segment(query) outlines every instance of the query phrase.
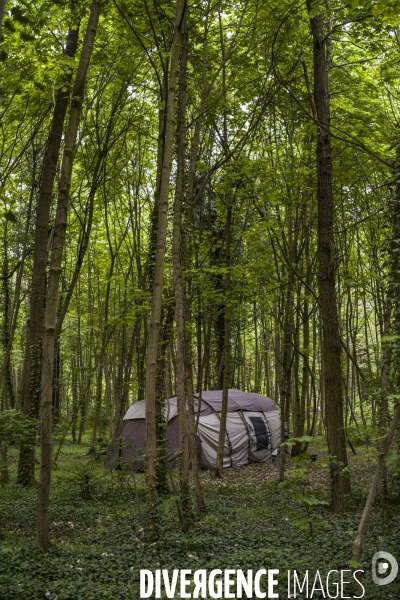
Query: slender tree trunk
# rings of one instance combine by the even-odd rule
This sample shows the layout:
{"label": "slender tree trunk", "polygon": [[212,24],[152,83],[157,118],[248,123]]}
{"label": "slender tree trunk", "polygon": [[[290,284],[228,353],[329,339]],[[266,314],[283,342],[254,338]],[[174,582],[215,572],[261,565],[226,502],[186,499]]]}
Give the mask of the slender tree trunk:
{"label": "slender tree trunk", "polygon": [[109,306],[110,302],[111,281],[114,271],[115,263],[117,252],[113,252],[110,245],[110,250],[112,254],[110,267],[108,273],[107,283],[104,306],[104,320],[102,332],[99,358],[97,371],[96,386],[96,392],[95,407],[93,425],[90,451],[91,453],[95,452],[96,441],[98,428],[100,421],[101,406],[103,390],[103,374],[105,365],[107,344],[109,336],[108,325]]}
{"label": "slender tree trunk", "polygon": [[186,352],[185,356],[186,364],[186,385],[188,402],[189,420],[190,444],[190,461],[192,472],[195,492],[197,504],[200,511],[204,511],[204,502],[199,475],[198,470],[197,439],[197,424],[195,420],[194,403],[194,393],[192,367],[192,359],[190,355],[190,333],[186,330],[186,341],[185,348]]}
{"label": "slender tree trunk", "polygon": [[[223,342],[223,356],[221,355],[221,366],[223,367],[222,394],[222,404],[220,420],[220,426],[216,464],[215,477],[221,478],[223,475],[223,466],[224,450],[226,438],[226,427],[228,403],[228,393],[230,381],[231,359],[231,244],[233,203],[234,197],[232,183],[228,182],[229,188],[225,196],[226,210],[225,243],[225,285],[224,318],[223,325],[224,329]],[[220,37],[222,57],[222,94],[225,101],[225,105],[223,119],[223,141],[224,153],[227,158],[229,148],[228,133],[227,106],[228,102],[226,84],[226,50],[224,42],[223,29],[221,17],[219,12]]]}
{"label": "slender tree trunk", "polygon": [[185,306],[185,297],[182,267],[182,212],[184,189],[186,134],[185,118],[186,114],[186,77],[188,44],[187,37],[186,14],[182,26],[179,89],[178,134],[178,154],[174,209],[173,236],[172,254],[173,258],[173,272],[175,296],[175,309],[177,333],[177,372],[176,389],[178,409],[180,452],[180,505],[183,531],[193,528],[193,516],[192,512],[189,479],[189,442],[188,419],[186,396],[186,361]]}
{"label": "slender tree trunk", "polygon": [[[381,391],[381,397],[379,421],[380,434],[383,436],[387,430],[389,422],[389,401],[388,403],[389,385],[390,359],[390,345],[385,344],[382,353]],[[389,495],[387,469],[386,463],[384,463],[382,475],[383,499],[383,515],[384,521],[388,521],[391,515],[389,499]],[[384,327],[383,336],[389,336],[390,332],[390,308],[388,306],[384,316]]]}
{"label": "slender tree trunk", "polygon": [[203,389],[207,390],[208,388],[210,376],[209,377],[210,357],[211,336],[212,328],[212,315],[209,315],[206,327],[205,334],[205,341],[203,358],[202,365],[203,370],[204,374],[204,380]]}
{"label": "slender tree trunk", "polygon": [[335,283],[335,252],[333,226],[334,216],[334,207],[332,185],[332,148],[330,126],[330,109],[329,86],[330,49],[332,24],[325,25],[323,13],[319,11],[318,1],[308,0],[308,9],[311,15],[315,9],[318,13],[310,18],[311,29],[313,36],[314,80],[314,99],[317,116],[317,166],[318,188],[317,196],[318,206],[318,247],[317,252],[319,268],[318,279],[320,306],[322,321],[323,345],[324,384],[327,437],[330,458],[331,496],[332,509],[336,512],[340,512],[346,504],[346,498],[351,494],[350,481],[347,470],[347,459],[343,412],[343,394],[341,364],[341,344],[339,330]]}
{"label": "slender tree trunk", "polygon": [[[298,407],[298,411],[296,419],[296,424],[295,437],[303,437],[306,423],[306,402],[309,395],[310,368],[309,363],[310,337],[309,299],[312,276],[309,252],[310,239],[310,230],[307,221],[307,206],[305,206],[303,214],[304,230],[304,248],[306,268],[306,284],[304,290],[304,297],[302,327],[303,334],[302,343],[303,350],[302,363],[302,372],[301,395]],[[292,449],[291,456],[293,457],[298,455],[304,451],[304,446],[297,441],[295,445]]]}
{"label": "slender tree trunk", "polygon": [[73,413],[72,422],[72,426],[71,431],[73,444],[75,444],[77,440],[76,437],[76,431],[78,415],[79,406],[78,393],[78,362],[76,356],[73,356],[71,364],[72,371],[71,376],[71,386],[72,408],[72,415]]}
{"label": "slender tree trunk", "polygon": [[274,378],[275,376],[274,385],[274,397],[276,403],[279,398],[280,394],[279,394],[281,375],[281,339],[280,334],[279,311],[279,303],[278,298],[276,295],[273,302],[273,312],[274,334]]}
{"label": "slender tree trunk", "polygon": [[[28,337],[29,353],[27,353],[27,362],[24,368],[25,372],[24,401],[22,405],[22,413],[36,418],[39,416],[41,371],[42,345],[44,326],[44,306],[46,282],[48,231],[50,210],[54,183],[62,137],[65,117],[69,101],[69,92],[73,72],[69,70],[66,74],[57,95],[45,154],[36,210],[36,218],[30,304],[29,333]],[[34,438],[25,445],[21,446],[19,458],[17,481],[24,485],[30,485],[35,483],[34,465]],[[74,57],[78,41],[78,30],[69,30],[65,52],[65,56]]]}
{"label": "slender tree trunk", "polygon": [[293,228],[292,217],[289,215],[288,230],[288,275],[286,288],[285,301],[283,331],[284,337],[283,341],[282,362],[282,375],[280,399],[280,414],[281,420],[280,435],[281,439],[280,458],[280,466],[279,477],[280,481],[284,481],[286,456],[286,447],[282,446],[286,440],[285,430],[289,425],[289,419],[291,395],[293,327],[293,256],[294,252],[293,235]]}
{"label": "slender tree trunk", "polygon": [[2,36],[2,31],[4,12],[5,0],[0,0],[0,39]]}
{"label": "slender tree trunk", "polygon": [[171,348],[173,340],[173,333],[172,326],[174,310],[170,300],[163,309],[162,314],[157,353],[156,390],[156,418],[157,436],[156,440],[157,446],[156,479],[157,493],[159,497],[166,496],[169,492],[166,438],[167,428],[168,424],[166,420],[165,399],[173,395],[172,389],[172,385],[168,385],[166,376],[168,359],[168,354]]}
{"label": "slender tree trunk", "polygon": [[[196,328],[197,356],[197,370],[196,391],[197,393],[201,392],[202,388],[202,373],[203,371],[202,354],[203,347],[202,342],[202,324],[203,318],[201,297],[200,288],[197,291],[197,305]],[[198,268],[198,252],[196,252],[196,265]]]}
{"label": "slender tree trunk", "polygon": [[254,362],[255,366],[254,383],[254,390],[256,393],[260,393],[261,384],[260,379],[261,381],[261,371],[259,363],[259,350],[258,339],[257,316],[257,304],[255,300],[253,303],[253,315],[254,329],[255,351],[255,358]]}
{"label": "slender tree trunk", "polygon": [[6,443],[1,443],[0,446],[1,451],[0,462],[0,480],[2,485],[8,484],[9,480],[9,474],[7,454],[8,454],[8,447]]}
{"label": "slender tree trunk", "polygon": [[61,382],[60,378],[61,370],[61,361],[60,344],[58,339],[56,339],[55,344],[54,350],[53,371],[53,383],[52,396],[53,418],[55,423],[59,422],[61,411],[61,401],[60,386]]}
{"label": "slender tree trunk", "polygon": [[123,379],[117,416],[117,423],[121,422],[128,407],[129,399],[129,394],[133,359],[136,339],[140,330],[140,324],[143,317],[139,316],[133,328],[131,339],[125,363]]}
{"label": "slender tree trunk", "polygon": [[386,437],[382,445],[380,457],[378,463],[370,489],[359,525],[357,535],[353,545],[353,561],[360,563],[363,546],[363,540],[378,489],[380,483],[384,474],[386,459],[397,428],[400,422],[400,404],[398,404],[390,425],[390,427]]}
{"label": "slender tree trunk", "polygon": [[37,529],[38,547],[43,552],[48,552],[50,547],[49,532],[49,498],[51,478],[52,452],[52,381],[58,293],[67,221],[69,195],[78,128],[80,123],[86,78],[95,39],[101,6],[101,0],[92,0],[89,19],[73,89],[69,120],[66,135],[64,152],[58,191],[57,211],[54,225],[51,256],[45,314],[45,324],[43,342],[41,390],[41,456],[37,508]]}
{"label": "slender tree trunk", "polygon": [[[299,376],[300,356],[299,352],[300,344],[300,327],[299,323],[300,319],[299,315],[300,311],[300,297],[297,298],[296,322],[293,334],[294,343],[293,358],[293,385],[292,389],[293,407],[293,415],[292,419],[293,425],[293,431],[294,437],[300,437],[301,417],[302,419],[301,410],[301,402],[300,393]],[[293,450],[292,448],[291,456],[293,456]]]}
{"label": "slender tree trunk", "polygon": [[[35,152],[33,166],[31,191],[29,199],[25,229],[22,250],[21,262],[17,274],[14,293],[13,309],[11,319],[7,342],[0,370],[0,391],[3,387],[4,376],[8,368],[15,334],[17,328],[19,311],[21,304],[21,287],[24,270],[26,255],[27,244],[31,221],[32,205],[36,189],[36,154]],[[3,274],[8,276],[7,260],[5,256],[3,263]],[[15,400],[15,407],[20,408],[19,395],[19,391],[18,389]],[[22,370],[22,375],[24,375],[24,364],[26,363],[25,356]],[[28,346],[26,343],[25,354],[27,356],[26,351]],[[5,236],[5,242],[7,236]]]}
{"label": "slender tree trunk", "polygon": [[7,408],[15,408],[15,394],[12,376],[12,369],[10,357],[10,353],[7,354],[7,350],[10,344],[11,335],[11,305],[10,278],[8,277],[9,261],[8,230],[8,219],[5,220],[3,243],[3,250],[2,273],[3,277],[1,282],[2,286],[2,307],[3,311],[2,334],[2,343],[6,360],[4,363],[4,386],[0,387],[0,393],[4,391],[5,403]]}
{"label": "slender tree trunk", "polygon": [[223,457],[226,438],[226,428],[228,401],[228,393],[230,378],[231,340],[231,238],[233,197],[232,190],[229,190],[226,197],[227,209],[225,244],[225,266],[226,270],[225,281],[225,299],[224,322],[224,347],[223,370],[223,382],[222,405],[217,456],[215,476],[221,478],[223,474]]}
{"label": "slender tree trunk", "polygon": [[146,437],[147,459],[147,503],[148,533],[149,537],[153,537],[157,534],[158,522],[156,480],[157,435],[156,416],[156,388],[157,350],[161,319],[162,295],[164,276],[164,267],[166,246],[168,208],[170,177],[174,142],[175,124],[175,99],[178,75],[178,71],[181,37],[181,27],[186,5],[184,0],[177,0],[176,5],[173,40],[172,41],[170,69],[168,82],[165,129],[165,139],[159,197],[158,202],[158,219],[151,315],[148,339],[146,376]]}

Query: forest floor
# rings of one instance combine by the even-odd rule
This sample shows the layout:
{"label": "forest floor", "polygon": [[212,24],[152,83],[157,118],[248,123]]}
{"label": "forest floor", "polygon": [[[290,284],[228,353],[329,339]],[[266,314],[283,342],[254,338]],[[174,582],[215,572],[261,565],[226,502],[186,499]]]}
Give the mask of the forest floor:
{"label": "forest floor", "polygon": [[[295,569],[302,581],[307,569],[313,582],[315,564],[324,582],[329,569],[349,569],[352,544],[376,462],[376,455],[372,448],[358,447],[356,456],[349,455],[353,495],[352,504],[345,514],[333,515],[327,506],[329,489],[326,464],[326,449],[322,440],[309,450],[317,455],[317,462],[306,462],[300,469],[289,467],[289,483],[285,488],[278,484],[278,462],[226,469],[223,480],[215,480],[207,470],[201,473],[206,510],[202,515],[196,514],[196,530],[185,534],[180,531],[175,497],[168,497],[160,505],[162,525],[159,539],[151,544],[146,540],[143,530],[145,491],[143,474],[136,474],[136,486],[128,473],[118,474],[103,467],[104,456],[89,458],[87,444],[75,445],[65,442],[54,473],[51,497],[51,552],[46,555],[39,554],[35,542],[36,489],[24,489],[12,482],[0,489],[0,600],[22,599],[73,600],[139,600],[139,569],[189,569],[193,571],[200,569],[279,569],[280,599],[288,598],[286,572]],[[399,599],[400,595],[399,578],[387,586],[375,586],[371,580],[371,557],[379,548],[399,557],[400,541],[399,480],[394,479],[391,484],[392,521],[387,525],[383,521],[379,497],[370,522],[363,554],[365,598],[372,600]],[[329,596],[317,591],[312,596],[298,594],[296,598],[352,597],[355,593],[349,583],[337,597],[333,585]],[[15,480],[17,449],[10,449],[11,479]],[[314,538],[312,543],[310,521]]]}

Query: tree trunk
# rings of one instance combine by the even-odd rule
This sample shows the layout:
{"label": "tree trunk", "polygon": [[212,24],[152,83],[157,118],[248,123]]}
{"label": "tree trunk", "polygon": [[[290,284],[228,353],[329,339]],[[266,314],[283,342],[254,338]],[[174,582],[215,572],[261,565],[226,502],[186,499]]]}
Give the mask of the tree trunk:
{"label": "tree trunk", "polygon": [[96,392],[94,416],[92,433],[91,444],[89,452],[93,454],[95,453],[96,441],[98,428],[100,421],[101,406],[103,389],[103,373],[105,365],[107,344],[109,336],[108,327],[108,321],[111,285],[111,281],[114,271],[115,263],[117,252],[113,252],[110,246],[110,250],[112,254],[110,267],[108,273],[104,307],[104,320],[101,337],[101,341],[96,383]]}
{"label": "tree trunk", "polygon": [[273,302],[273,312],[274,334],[274,378],[275,376],[274,385],[274,399],[277,403],[279,396],[279,390],[281,375],[281,339],[280,334],[279,311],[279,303],[278,298],[279,297],[275,296]]}
{"label": "tree trunk", "polygon": [[[198,423],[195,421],[194,402],[194,394],[192,366],[190,339],[190,334],[188,330],[186,330],[185,360],[186,362],[186,385],[189,416],[190,449],[190,460],[195,492],[198,508],[200,511],[204,511],[204,502],[198,470],[197,439],[197,427]],[[200,405],[198,409],[200,412]],[[201,415],[199,411],[198,416]]]}
{"label": "tree trunk", "polygon": [[215,477],[221,478],[223,473],[223,458],[226,436],[226,428],[228,401],[228,393],[230,378],[231,339],[231,308],[230,304],[231,300],[231,241],[232,215],[232,190],[229,190],[226,197],[227,207],[225,244],[225,265],[226,269],[225,282],[225,299],[224,322],[224,347],[223,370],[223,384],[222,405],[217,456]]}
{"label": "tree trunk", "polygon": [[7,349],[10,344],[11,332],[11,308],[10,279],[8,276],[9,263],[8,230],[8,220],[5,218],[3,245],[3,250],[2,273],[3,277],[1,282],[2,286],[2,307],[3,311],[2,334],[2,343],[4,350],[5,357],[4,370],[4,386],[0,386],[0,393],[4,392],[5,405],[6,409],[15,408],[15,394],[12,377],[12,370],[10,358],[10,353],[7,354]]}
{"label": "tree trunk", "polygon": [[4,13],[5,0],[0,0],[0,37],[2,37],[2,29]]}
{"label": "tree trunk", "polygon": [[280,398],[280,411],[281,415],[280,440],[281,446],[280,451],[280,466],[279,477],[280,481],[284,481],[286,456],[286,447],[281,445],[286,441],[286,427],[289,428],[289,420],[291,396],[292,362],[293,326],[293,261],[294,257],[293,228],[292,217],[289,215],[288,226],[288,271],[285,302],[283,330],[284,335],[282,353],[282,374]]}
{"label": "tree trunk", "polygon": [[173,338],[172,324],[173,320],[174,309],[171,302],[167,303],[166,310],[162,310],[162,315],[157,352],[156,391],[156,426],[157,436],[156,487],[158,496],[161,497],[169,494],[168,472],[168,468],[166,442],[167,424],[165,413],[165,398],[173,395],[172,389],[168,390],[173,386],[167,384],[166,380],[167,362],[167,358]]}
{"label": "tree trunk", "polygon": [[[310,18],[311,29],[313,36],[314,78],[314,100],[317,117],[317,166],[318,188],[317,194],[318,210],[318,244],[317,253],[319,269],[318,274],[319,298],[322,323],[325,407],[328,447],[330,456],[331,496],[332,509],[336,512],[340,512],[346,504],[346,498],[351,494],[350,481],[347,470],[347,459],[343,412],[343,398],[341,364],[341,344],[339,330],[335,283],[335,252],[333,226],[334,216],[334,208],[332,184],[332,150],[330,124],[329,72],[330,64],[331,22],[326,29],[322,12],[318,13]],[[319,9],[318,3],[312,0],[308,0],[308,9],[311,15],[314,9]]]}
{"label": "tree trunk", "polygon": [[[18,318],[20,307],[22,302],[21,291],[22,280],[24,272],[25,260],[27,255],[26,251],[31,221],[33,199],[36,191],[36,178],[37,156],[35,152],[34,154],[32,173],[32,182],[27,211],[26,222],[22,247],[22,252],[20,265],[18,269],[15,286],[14,295],[13,308],[9,330],[7,334],[7,343],[5,347],[2,364],[0,370],[0,391],[3,387],[4,376],[9,367],[11,354],[14,338],[18,323]],[[25,344],[25,354],[21,374],[22,384],[25,374],[24,367],[26,364],[27,350],[29,350],[26,337]],[[20,401],[22,396],[19,384],[15,400],[15,408],[19,409],[21,405]],[[3,274],[8,276],[7,257],[5,256],[3,264]],[[5,244],[7,236],[5,234]]]}
{"label": "tree trunk", "polygon": [[184,188],[186,137],[186,128],[185,124],[186,112],[186,78],[188,42],[187,35],[186,14],[182,24],[179,91],[178,132],[178,151],[174,211],[172,255],[173,259],[173,272],[175,296],[175,308],[177,335],[177,370],[176,389],[178,410],[180,453],[179,467],[180,471],[180,505],[182,528],[186,531],[193,528],[193,516],[191,504],[189,473],[189,442],[188,419],[186,397],[186,366],[185,303],[185,298],[182,268],[182,211]]}
{"label": "tree trunk", "polygon": [[[49,218],[53,189],[62,137],[65,117],[69,101],[69,93],[72,76],[72,71],[68,70],[57,93],[51,125],[45,154],[36,210],[36,219],[30,303],[30,311],[28,339],[29,351],[24,369],[25,373],[24,400],[22,406],[22,413],[37,418],[39,414],[42,343],[44,326],[44,307],[46,279],[48,232]],[[34,438],[28,444],[21,446],[19,458],[17,481],[24,485],[31,485],[35,484],[34,463]],[[71,57],[75,56],[78,40],[78,30],[70,29],[68,33],[65,55]]]}
{"label": "tree trunk", "polygon": [[[381,396],[379,422],[380,434],[382,437],[387,430],[389,422],[389,404],[388,400],[389,390],[389,383],[390,361],[391,356],[390,345],[385,344],[382,354],[381,388]],[[384,463],[382,476],[383,498],[383,517],[384,521],[388,521],[391,515],[389,499],[387,468],[386,463]],[[390,333],[390,308],[388,306],[384,316],[384,328],[383,335],[387,337]]]}
{"label": "tree trunk", "polygon": [[8,484],[9,480],[8,460],[7,457],[8,451],[8,447],[6,443],[1,443],[0,448],[1,448],[0,467],[0,480],[2,485]]}
{"label": "tree trunk", "polygon": [[60,379],[61,368],[60,367],[61,360],[60,349],[60,344],[58,339],[56,339],[55,344],[54,350],[53,371],[53,383],[52,396],[53,418],[55,423],[58,423],[60,417],[61,411]]}
{"label": "tree trunk", "polygon": [[[301,395],[298,407],[298,412],[295,420],[296,426],[295,433],[295,437],[303,437],[306,423],[306,401],[309,396],[309,382],[310,368],[309,364],[310,334],[309,301],[310,289],[312,282],[312,273],[311,269],[309,248],[310,242],[310,229],[307,220],[307,203],[303,211],[304,239],[304,249],[306,268],[306,277],[304,291],[304,297],[302,327],[303,332],[302,345],[303,349],[302,364],[302,372]],[[292,457],[299,455],[304,451],[304,446],[297,441],[291,452]],[[299,346],[299,342],[295,345]]]}
{"label": "tree trunk", "polygon": [[45,314],[45,322],[43,342],[41,387],[41,456],[37,508],[37,529],[38,547],[43,552],[48,552],[50,544],[49,535],[49,498],[51,478],[52,450],[52,385],[54,350],[58,294],[63,252],[67,223],[67,216],[72,170],[75,153],[77,134],[81,116],[86,78],[95,39],[101,6],[101,0],[92,0],[89,19],[73,89],[71,105],[65,143],[58,193],[57,211],[54,225],[51,256]]}
{"label": "tree trunk", "polygon": [[397,428],[400,422],[400,404],[398,404],[390,425],[390,427],[386,437],[382,445],[381,453],[371,486],[359,525],[357,535],[353,545],[353,561],[360,563],[364,536],[369,519],[380,482],[384,473],[386,459]]}
{"label": "tree trunk", "polygon": [[162,297],[167,231],[168,208],[170,177],[174,142],[175,124],[175,99],[177,83],[181,36],[181,25],[186,5],[184,0],[177,0],[176,5],[174,29],[172,44],[170,69],[168,82],[163,160],[158,203],[158,219],[151,315],[148,339],[146,378],[146,437],[147,459],[147,501],[148,533],[151,538],[157,533],[158,521],[156,479],[157,434],[156,419],[156,386],[157,354],[161,317]]}

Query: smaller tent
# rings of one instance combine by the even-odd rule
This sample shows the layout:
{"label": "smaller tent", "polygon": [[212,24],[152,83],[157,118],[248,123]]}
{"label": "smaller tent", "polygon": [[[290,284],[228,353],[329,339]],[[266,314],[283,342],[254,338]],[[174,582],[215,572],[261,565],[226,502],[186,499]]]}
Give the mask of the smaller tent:
{"label": "smaller tent", "polygon": [[[271,459],[273,452],[280,444],[280,413],[276,405],[268,398],[260,394],[243,392],[239,390],[228,389],[228,411],[223,466],[228,467],[236,465],[241,466],[256,462],[265,462]],[[113,468],[117,467],[135,470],[144,470],[146,447],[145,400],[141,400],[132,405],[128,410],[108,449],[105,462],[106,466]],[[200,468],[214,468],[216,463],[222,405],[222,391],[203,391],[201,397],[195,395],[195,414],[198,419],[198,460]],[[177,397],[167,399],[165,407],[165,416],[167,423],[166,439],[167,443],[167,459],[170,470],[176,468],[179,451],[179,442]]]}

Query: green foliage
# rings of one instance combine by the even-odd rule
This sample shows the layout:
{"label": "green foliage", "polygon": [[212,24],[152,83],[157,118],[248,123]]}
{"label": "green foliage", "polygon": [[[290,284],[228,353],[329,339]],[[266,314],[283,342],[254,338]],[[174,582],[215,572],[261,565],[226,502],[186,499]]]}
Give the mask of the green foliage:
{"label": "green foliage", "polygon": [[[0,543],[0,587],[3,599],[40,600],[44,598],[63,600],[129,600],[139,597],[139,570],[144,569],[242,569],[279,568],[282,573],[295,568],[300,572],[312,568],[312,552],[308,522],[295,526],[290,514],[303,512],[303,500],[292,500],[291,494],[277,485],[278,466],[274,463],[227,469],[223,481],[215,481],[207,471],[201,473],[207,511],[204,515],[196,515],[196,530],[183,535],[179,530],[175,499],[167,498],[160,504],[161,522],[159,537],[152,542],[146,539],[140,520],[132,482],[119,479],[117,474],[86,458],[86,443],[80,448],[68,442],[61,453],[59,468],[55,473],[51,496],[51,525],[52,547],[48,556],[37,552],[35,544],[35,490],[21,488],[12,483],[0,491],[0,519],[3,537]],[[324,519],[325,526],[315,526],[315,560],[320,571],[347,568],[362,501],[357,512],[335,516],[326,512],[324,504],[310,505],[310,511]],[[376,548],[376,535],[380,536],[380,546],[395,555],[400,539],[400,521],[397,512],[389,527],[383,526],[379,510],[374,513],[373,528],[367,532],[363,564],[368,565]],[[328,491],[324,484],[317,486],[313,478],[323,472],[314,463],[307,469],[315,490],[305,497],[326,500]],[[96,499],[84,500],[79,492],[82,473],[88,473],[91,480],[96,482]],[[367,493],[368,469],[358,458],[354,457],[353,470],[359,472],[363,485],[363,500]],[[136,475],[142,509],[145,498],[144,473]],[[397,584],[380,595],[379,600],[389,600],[391,595],[399,592]],[[369,597],[373,598],[373,585],[367,571],[365,583]],[[14,478],[16,452],[11,453],[11,471]],[[280,596],[285,597],[285,578],[281,578]],[[293,468],[298,477],[301,462]],[[301,475],[297,482],[307,481],[307,475]],[[313,452],[324,453],[320,445]]]}
{"label": "green foliage", "polygon": [[8,445],[11,444],[25,444],[33,439],[34,441],[38,426],[38,420],[22,414],[22,413],[16,410],[9,410],[7,411],[0,412],[0,439]]}
{"label": "green foliage", "polygon": [[367,445],[373,446],[376,440],[375,434],[371,425],[364,427],[361,423],[357,426],[353,423],[347,427],[347,434],[348,438],[352,441],[355,446],[368,444]]}
{"label": "green foliage", "polygon": [[352,6],[355,8],[362,8],[369,12],[376,17],[382,16],[385,23],[397,24],[400,17],[400,4],[399,0],[352,0]]}
{"label": "green foliage", "polygon": [[[302,507],[306,509],[306,517],[300,513],[293,513],[294,522],[302,528],[308,523],[314,523],[318,521],[318,515],[310,513],[309,508],[320,506],[325,506],[329,503],[325,500],[312,494],[309,489],[310,484],[309,481],[311,466],[310,457],[306,454],[302,454],[290,460],[293,467],[288,470],[286,479],[279,484],[284,490],[288,491],[292,500],[299,502]],[[326,469],[326,464],[322,464],[314,463],[313,469]],[[293,438],[294,442],[303,442],[303,438]]]}
{"label": "green foliage", "polygon": [[96,500],[101,490],[99,475],[96,472],[93,465],[93,461],[89,461],[78,463],[74,471],[73,475],[69,477],[69,484],[76,490],[76,494],[85,501]]}
{"label": "green foliage", "polygon": [[400,476],[400,446],[398,442],[397,447],[392,448],[389,452],[386,462],[388,467],[390,467],[394,469],[398,476],[399,474]]}
{"label": "green foliage", "polygon": [[17,223],[17,219],[15,213],[12,211],[11,210],[4,212],[4,214],[3,215],[6,220],[11,222],[13,223]]}
{"label": "green foliage", "polygon": [[[282,446],[286,446],[290,451],[296,444],[296,443],[308,445],[309,444],[316,441],[316,438],[312,436],[305,435],[303,436],[297,437],[293,437],[289,438],[286,442],[282,444]],[[300,460],[304,460],[304,455]]]}

